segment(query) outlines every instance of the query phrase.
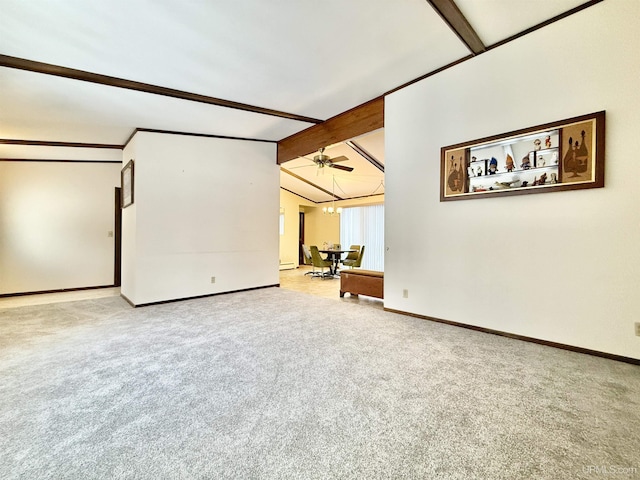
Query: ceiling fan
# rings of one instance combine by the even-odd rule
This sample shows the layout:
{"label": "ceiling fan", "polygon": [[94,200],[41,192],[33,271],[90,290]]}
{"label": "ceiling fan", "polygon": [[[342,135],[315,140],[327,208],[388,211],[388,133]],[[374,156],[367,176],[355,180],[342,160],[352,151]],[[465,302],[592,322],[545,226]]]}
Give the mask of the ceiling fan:
{"label": "ceiling fan", "polygon": [[312,161],[320,168],[328,167],[350,172],[355,168],[342,165],[335,164],[338,162],[348,161],[350,159],[345,156],[341,156],[331,159],[328,155],[324,155],[324,147],[319,149],[319,154],[314,156]]}

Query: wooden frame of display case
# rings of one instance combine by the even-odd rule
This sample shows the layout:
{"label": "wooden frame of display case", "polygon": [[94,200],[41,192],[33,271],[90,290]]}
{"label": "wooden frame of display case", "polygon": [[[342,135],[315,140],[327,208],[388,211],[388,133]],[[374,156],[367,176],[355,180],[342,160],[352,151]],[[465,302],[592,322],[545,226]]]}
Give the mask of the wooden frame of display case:
{"label": "wooden frame of display case", "polygon": [[441,148],[441,177],[440,200],[444,201],[536,193],[555,191],[604,187],[605,115],[605,111],[594,113],[449,146]]}

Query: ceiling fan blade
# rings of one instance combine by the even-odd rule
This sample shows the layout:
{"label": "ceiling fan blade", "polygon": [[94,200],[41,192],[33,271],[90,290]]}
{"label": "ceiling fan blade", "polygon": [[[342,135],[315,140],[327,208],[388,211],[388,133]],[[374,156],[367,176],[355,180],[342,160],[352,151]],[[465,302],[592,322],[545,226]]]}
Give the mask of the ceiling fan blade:
{"label": "ceiling fan blade", "polygon": [[340,165],[329,164],[328,166],[332,168],[333,168],[349,172],[353,171],[354,169],[355,168],[351,167]]}
{"label": "ceiling fan blade", "polygon": [[301,165],[287,168],[290,169],[288,170],[303,168],[312,167],[316,167],[316,165],[312,164],[308,164],[310,165]]}
{"label": "ceiling fan blade", "polygon": [[349,160],[349,158],[345,156],[339,156],[335,158],[332,158],[331,161],[333,163],[347,161]]}

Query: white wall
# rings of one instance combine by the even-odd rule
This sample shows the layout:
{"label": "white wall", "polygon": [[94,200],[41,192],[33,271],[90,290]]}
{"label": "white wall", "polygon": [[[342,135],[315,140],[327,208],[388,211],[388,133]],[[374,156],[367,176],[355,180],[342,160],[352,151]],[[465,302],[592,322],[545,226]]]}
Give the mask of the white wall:
{"label": "white wall", "polygon": [[[279,168],[276,163],[276,145],[270,143],[139,132],[124,151],[123,162],[135,159],[135,204],[123,210],[123,273],[122,294],[136,305],[278,284],[279,280],[278,258]],[[209,279],[213,276],[217,278],[213,285]]]}
{"label": "white wall", "polygon": [[[137,200],[138,196],[137,187],[140,182],[137,173],[138,162],[134,161],[133,197],[134,202],[122,210],[121,254],[121,294],[130,300],[137,297],[136,289],[138,285],[136,281],[138,268],[137,261],[137,210],[138,204]],[[138,137],[143,134],[137,133],[128,143],[123,150],[122,161],[122,169],[131,160],[137,158],[136,151]]]}
{"label": "white wall", "polygon": [[[8,294],[112,285],[114,281],[114,238],[108,234],[114,231],[114,188],[120,184],[120,165],[104,163],[37,162],[2,161],[0,165],[0,294]],[[58,149],[49,147],[47,157],[58,157]],[[38,147],[40,152],[45,152],[47,147]],[[118,161],[122,153],[117,150]]]}
{"label": "white wall", "polygon": [[[386,220],[385,307],[640,359],[640,338],[634,335],[634,322],[640,320],[640,209],[638,205],[637,149],[640,120],[640,37],[637,33],[640,3],[635,0],[606,1],[388,96],[385,105],[386,187]],[[440,147],[592,112],[606,109],[606,188],[441,203],[439,199]],[[409,289],[409,299],[402,298],[402,289]]]}

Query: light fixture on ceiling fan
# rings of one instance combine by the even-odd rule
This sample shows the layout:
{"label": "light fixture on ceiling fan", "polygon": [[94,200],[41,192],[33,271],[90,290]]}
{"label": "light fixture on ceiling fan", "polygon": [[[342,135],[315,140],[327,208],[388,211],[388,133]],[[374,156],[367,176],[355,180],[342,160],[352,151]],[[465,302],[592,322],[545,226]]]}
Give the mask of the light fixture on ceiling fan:
{"label": "light fixture on ceiling fan", "polygon": [[341,214],[342,212],[342,207],[335,207],[335,176],[332,176],[332,184],[333,182],[332,191],[332,197],[333,195],[332,205],[329,207],[324,207],[322,208],[323,214],[330,215]]}

